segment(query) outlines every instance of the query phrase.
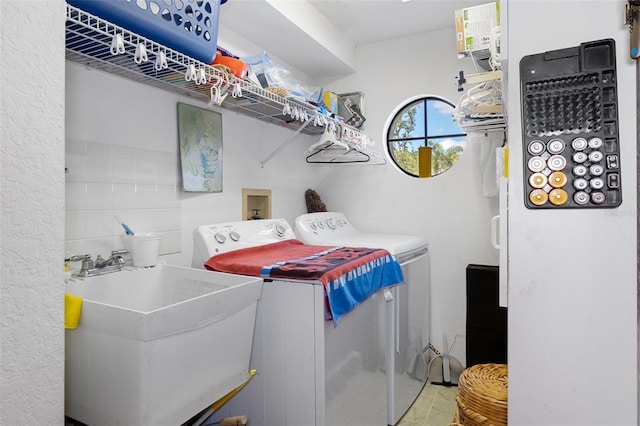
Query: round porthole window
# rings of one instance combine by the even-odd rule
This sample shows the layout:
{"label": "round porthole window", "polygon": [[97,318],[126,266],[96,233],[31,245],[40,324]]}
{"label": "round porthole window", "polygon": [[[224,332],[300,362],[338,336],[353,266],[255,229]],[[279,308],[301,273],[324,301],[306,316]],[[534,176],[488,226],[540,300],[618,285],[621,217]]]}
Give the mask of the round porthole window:
{"label": "round porthole window", "polygon": [[431,95],[420,95],[404,101],[390,116],[385,127],[386,151],[393,164],[401,171],[412,177],[419,177],[420,162],[419,157],[426,151],[419,148],[429,147],[430,160],[429,176],[436,176],[450,169],[458,160],[463,152],[467,136],[454,120],[454,105],[445,99]]}

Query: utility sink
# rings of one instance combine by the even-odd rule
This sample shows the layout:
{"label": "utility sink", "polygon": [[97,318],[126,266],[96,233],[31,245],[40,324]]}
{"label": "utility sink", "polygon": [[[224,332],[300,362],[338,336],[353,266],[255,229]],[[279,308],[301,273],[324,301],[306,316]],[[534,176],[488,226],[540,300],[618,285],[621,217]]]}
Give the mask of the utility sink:
{"label": "utility sink", "polygon": [[262,279],[161,264],[151,268],[125,268],[119,272],[94,277],[73,279],[66,284],[66,293],[84,298],[79,328],[66,330],[65,369],[65,415],[91,426],[110,425],[180,425],[247,380],[258,298],[262,290]]}

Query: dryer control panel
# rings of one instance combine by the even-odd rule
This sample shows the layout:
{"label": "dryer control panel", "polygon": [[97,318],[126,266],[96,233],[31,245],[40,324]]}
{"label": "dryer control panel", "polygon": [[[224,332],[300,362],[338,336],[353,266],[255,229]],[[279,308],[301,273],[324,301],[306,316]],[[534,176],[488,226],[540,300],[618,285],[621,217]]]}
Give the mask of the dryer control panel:
{"label": "dryer control panel", "polygon": [[621,205],[620,152],[619,148],[615,43],[613,39],[583,43],[579,46],[522,57],[520,64],[525,200],[525,206],[531,209],[570,208],[611,208]]}

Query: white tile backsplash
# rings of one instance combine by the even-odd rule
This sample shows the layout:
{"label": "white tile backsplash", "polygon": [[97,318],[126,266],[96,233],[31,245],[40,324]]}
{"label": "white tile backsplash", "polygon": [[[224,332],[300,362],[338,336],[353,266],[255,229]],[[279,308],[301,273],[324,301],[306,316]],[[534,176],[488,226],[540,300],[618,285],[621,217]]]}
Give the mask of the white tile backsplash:
{"label": "white tile backsplash", "polygon": [[86,154],[89,156],[101,156],[105,158],[111,159],[112,151],[112,145],[96,142],[86,142]]}
{"label": "white tile backsplash", "polygon": [[80,154],[72,153],[66,153],[66,159],[65,163],[66,171],[65,177],[67,182],[86,182],[86,156],[84,153]]}
{"label": "white tile backsplash", "polygon": [[178,163],[176,158],[176,154],[174,153],[165,152],[157,151],[156,154],[156,160],[160,163],[166,163],[176,165]]}
{"label": "white tile backsplash", "polygon": [[135,178],[136,174],[135,170],[136,160],[132,158],[128,158],[114,157],[112,163],[112,178],[114,183],[127,183],[135,182]]}
{"label": "white tile backsplash", "polygon": [[181,252],[182,250],[181,245],[182,235],[181,231],[170,231],[162,233],[163,237],[160,246],[160,253],[168,253]]}
{"label": "white tile backsplash", "polygon": [[87,182],[95,182],[112,183],[112,160],[110,156],[106,156],[101,154],[97,155],[91,153],[86,156],[86,178]]}
{"label": "white tile backsplash", "polygon": [[136,184],[155,184],[157,180],[156,179],[157,161],[153,160],[141,159],[136,159],[135,164],[135,180]]}
{"label": "white tile backsplash", "polygon": [[67,155],[72,154],[78,154],[84,156],[86,155],[87,143],[86,141],[76,140],[78,139],[67,138],[65,142],[65,152]]}
{"label": "white tile backsplash", "polygon": [[176,161],[169,162],[162,160],[157,162],[157,184],[171,185],[181,181],[180,172]]}
{"label": "white tile backsplash", "polygon": [[133,206],[135,208],[159,208],[159,202],[157,199],[158,195],[156,185],[154,184],[135,184],[135,197],[132,198]]}
{"label": "white tile backsplash", "polygon": [[113,185],[114,191],[114,203],[113,205],[114,209],[134,209],[138,208],[141,204],[141,200],[136,200],[136,187],[135,183],[132,182],[128,183],[116,183]]}
{"label": "white tile backsplash", "polygon": [[[157,193],[156,198],[158,202],[158,208],[171,208],[173,209],[181,207],[180,201],[178,187],[176,183],[171,184],[157,184],[156,189]],[[176,175],[176,179],[178,178]]]}
{"label": "white tile backsplash", "polygon": [[91,238],[110,237],[114,235],[113,230],[113,225],[115,221],[112,210],[95,210],[95,211],[86,211],[86,238]]}
{"label": "white tile backsplash", "polygon": [[67,180],[65,187],[65,208],[67,212],[72,211],[85,211],[87,208],[87,198],[86,194],[87,190],[86,187],[87,185],[85,181],[79,182],[71,182]]}
{"label": "white tile backsplash", "polygon": [[76,240],[86,238],[86,227],[87,221],[86,216],[87,212],[84,210],[77,210],[73,211],[67,210],[65,216],[65,240]]}
{"label": "white tile backsplash", "polygon": [[[163,236],[160,251],[161,255],[181,252],[182,223],[180,198],[178,190],[180,181],[178,156],[174,153],[70,139],[66,144],[66,205],[65,248],[67,257],[73,254],[91,254],[94,259],[99,254],[106,258],[112,251],[124,248],[130,249],[130,243],[116,217],[124,221],[136,232],[160,232]],[[124,258],[131,259],[130,253]]]}
{"label": "white tile backsplash", "polygon": [[86,210],[109,210],[113,209],[114,197],[113,184],[110,182],[96,182],[88,181],[86,185]]}

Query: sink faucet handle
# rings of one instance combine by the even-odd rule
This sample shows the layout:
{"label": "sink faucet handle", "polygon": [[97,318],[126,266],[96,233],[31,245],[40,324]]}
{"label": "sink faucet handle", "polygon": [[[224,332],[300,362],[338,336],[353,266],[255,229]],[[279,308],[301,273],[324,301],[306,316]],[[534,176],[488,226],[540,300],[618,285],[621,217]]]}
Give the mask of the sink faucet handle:
{"label": "sink faucet handle", "polygon": [[94,267],[94,263],[92,259],[90,254],[87,254],[83,255],[76,255],[72,256],[67,260],[72,262],[81,261],[82,261],[82,265],[81,270],[86,270],[91,269]]}
{"label": "sink faucet handle", "polygon": [[129,253],[130,252],[126,249],[122,249],[120,250],[116,250],[112,251],[111,256],[112,259],[118,264],[122,266],[125,264],[125,260],[122,256]]}
{"label": "sink faucet handle", "polygon": [[74,262],[79,261],[83,261],[92,259],[90,254],[86,254],[84,255],[75,255],[70,257],[70,258],[64,260],[67,261]]}

